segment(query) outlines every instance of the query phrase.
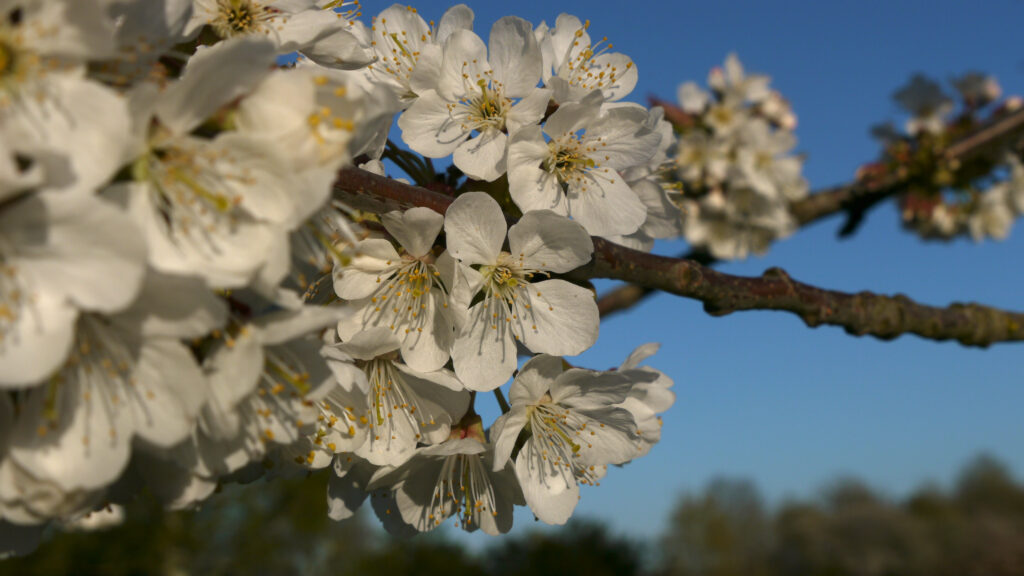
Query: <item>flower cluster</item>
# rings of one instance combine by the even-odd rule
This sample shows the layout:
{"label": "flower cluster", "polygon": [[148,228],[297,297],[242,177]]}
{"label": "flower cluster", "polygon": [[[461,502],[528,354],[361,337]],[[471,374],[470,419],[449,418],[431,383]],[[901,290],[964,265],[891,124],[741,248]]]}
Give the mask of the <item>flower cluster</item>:
{"label": "flower cluster", "polygon": [[902,133],[889,122],[872,128],[873,135],[885,146],[881,161],[862,172],[869,178],[873,169],[885,173],[902,173],[911,184],[908,191],[900,200],[904,226],[927,239],[947,240],[961,236],[970,236],[976,242],[987,237],[1001,239],[1007,236],[1015,219],[1024,212],[1024,170],[1018,150],[1010,149],[969,162],[951,161],[944,155],[945,149],[955,140],[977,129],[985,114],[994,119],[1020,108],[1020,98],[1009,98],[996,105],[1003,92],[995,78],[976,72],[970,72],[951,80],[956,93],[955,99],[946,93],[938,82],[918,74],[893,94],[894,101],[909,115]]}
{"label": "flower cluster", "polygon": [[774,240],[789,235],[796,226],[789,210],[789,203],[807,196],[808,186],[802,175],[802,158],[790,154],[797,141],[792,132],[797,122],[788,104],[777,92],[770,90],[768,76],[747,74],[735,54],[728,56],[724,68],[713,68],[708,79],[710,93],[691,82],[681,84],[678,94],[681,109],[687,116],[676,150],[677,176],[682,192],[673,196],[684,214],[683,233],[690,244],[705,248],[717,259],[744,259],[750,252],[763,253]]}
{"label": "flower cluster", "polygon": [[[587,23],[563,14],[552,28],[507,16],[493,25],[487,45],[473,31],[473,13],[460,5],[429,26],[413,8],[394,5],[363,25],[357,3],[318,0],[13,0],[0,7],[0,396],[0,527],[19,538],[0,542],[2,556],[50,524],[79,530],[118,521],[122,504],[143,488],[174,508],[195,506],[223,483],[330,467],[329,514],[344,519],[369,495],[388,530],[428,531],[453,515],[461,527],[495,533],[509,530],[513,505],[527,505],[545,522],[565,523],[578,501],[578,485],[596,483],[608,467],[644,455],[660,437],[660,415],[674,402],[668,376],[639,364],[655,348],[642,346],[619,368],[600,372],[573,367],[561,357],[579,354],[596,342],[599,322],[593,291],[559,277],[591,260],[594,234],[641,247],[674,231],[678,218],[661,185],[674,138],[660,111],[621,102],[637,82],[636,66],[604,41],[591,42]],[[507,181],[505,194],[459,190],[444,216],[422,207],[369,216],[331,198],[337,171],[353,164],[382,175],[388,132],[396,116],[406,144],[428,158],[448,157],[471,182]],[[474,409],[478,391],[497,394],[505,414],[487,428]],[[513,377],[508,405],[501,389]]]}

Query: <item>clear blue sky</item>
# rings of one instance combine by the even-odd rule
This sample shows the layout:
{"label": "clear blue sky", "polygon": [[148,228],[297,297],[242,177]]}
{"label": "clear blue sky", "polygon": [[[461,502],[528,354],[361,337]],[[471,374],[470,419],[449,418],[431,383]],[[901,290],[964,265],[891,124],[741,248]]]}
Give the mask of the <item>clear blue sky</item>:
{"label": "clear blue sky", "polygon": [[[593,369],[615,366],[637,345],[650,340],[664,344],[652,363],[676,380],[677,403],[664,417],[663,441],[647,457],[610,473],[600,488],[585,488],[578,513],[609,521],[616,530],[641,536],[658,534],[679,492],[701,489],[715,475],[738,475],[755,480],[772,503],[812,495],[824,483],[842,475],[856,475],[892,496],[902,496],[927,479],[947,485],[967,459],[985,450],[1009,464],[1018,478],[1024,477],[1024,380],[1021,369],[1024,345],[1000,345],[982,351],[907,336],[891,342],[852,337],[833,327],[809,329],[793,316],[769,312],[741,312],[721,319],[706,316],[698,303],[660,294],[635,310],[604,322],[597,345],[576,361]],[[859,165],[874,158],[878,149],[868,136],[869,125],[889,118],[902,121],[889,94],[917,71],[942,79],[973,69],[995,74],[1008,94],[1024,94],[1024,50],[1020,42],[1024,2],[806,2],[798,3],[527,0],[513,3],[475,2],[476,31],[485,38],[493,21],[507,14],[552,24],[561,11],[592,20],[591,36],[605,36],[637,64],[641,80],[631,99],[643,103],[651,93],[673,100],[678,83],[691,80],[704,84],[708,70],[735,50],[749,71],[766,72],[799,114],[799,149],[809,155],[805,173],[814,188],[849,180]],[[784,267],[794,278],[834,290],[898,292],[937,306],[964,299],[1024,311],[1024,227],[1002,243],[925,243],[899,229],[896,211],[891,206],[875,211],[855,239],[836,241],[840,218],[821,222],[774,246],[766,256],[722,267],[730,273],[755,275],[772,266]],[[438,19],[448,3],[426,2],[414,4],[427,19]],[[527,511],[517,517],[517,531],[536,525]],[[676,253],[685,247],[680,243],[659,245],[659,252]],[[364,2],[367,18],[388,4]]]}

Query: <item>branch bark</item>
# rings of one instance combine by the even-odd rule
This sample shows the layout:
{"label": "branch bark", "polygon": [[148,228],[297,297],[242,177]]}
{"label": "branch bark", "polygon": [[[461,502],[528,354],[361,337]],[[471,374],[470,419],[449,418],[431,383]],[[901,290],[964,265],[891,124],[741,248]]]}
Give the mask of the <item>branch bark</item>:
{"label": "branch bark", "polygon": [[[902,174],[889,174],[884,176],[867,180],[861,180],[818,190],[807,197],[790,205],[791,212],[800,227],[836,214],[845,213],[849,216],[839,233],[840,237],[846,237],[854,232],[867,212],[883,201],[903,191],[908,179]],[[1024,107],[990,120],[974,131],[951,144],[944,152],[946,159],[966,162],[980,155],[1003,148],[1024,131]],[[631,308],[653,293],[653,288],[634,285],[627,285],[612,290],[599,298],[598,303],[602,317]],[[670,103],[652,99],[652,104],[676,108]],[[686,114],[682,111],[670,112],[666,108],[666,118]],[[681,254],[679,258],[690,258],[694,252]],[[707,265],[714,264],[713,258],[701,262]]]}
{"label": "branch bark", "polygon": [[[1024,340],[1024,314],[1005,311],[977,304],[953,304],[945,308],[921,305],[902,295],[888,296],[864,292],[853,294],[817,288],[794,280],[782,270],[773,267],[760,277],[741,277],[718,272],[693,260],[664,257],[630,249],[594,237],[595,254],[589,264],[568,274],[569,279],[582,280],[605,278],[626,281],[644,289],[659,290],[701,301],[708,313],[718,316],[741,310],[780,310],[797,315],[810,327],[826,324],[840,326],[852,335],[870,334],[882,339],[892,339],[907,332],[932,340],[955,340],[967,346],[985,347],[993,343]],[[415,206],[425,206],[443,214],[454,199],[449,196],[348,167],[340,172],[335,184],[335,197],[353,208],[378,213]]]}

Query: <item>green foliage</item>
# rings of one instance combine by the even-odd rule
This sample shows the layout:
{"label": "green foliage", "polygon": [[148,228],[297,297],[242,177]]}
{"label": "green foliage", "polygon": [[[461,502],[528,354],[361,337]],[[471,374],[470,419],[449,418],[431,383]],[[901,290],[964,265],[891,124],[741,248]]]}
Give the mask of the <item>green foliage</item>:
{"label": "green foliage", "polygon": [[955,489],[947,494],[933,487],[922,487],[903,502],[891,502],[856,480],[843,480],[828,487],[816,501],[787,503],[770,516],[765,515],[752,484],[728,480],[713,482],[701,496],[684,497],[676,508],[671,525],[662,542],[663,557],[662,572],[665,576],[729,576],[738,574],[772,576],[1018,576],[1024,573],[1024,487],[1014,481],[1004,466],[984,456],[965,468]]}

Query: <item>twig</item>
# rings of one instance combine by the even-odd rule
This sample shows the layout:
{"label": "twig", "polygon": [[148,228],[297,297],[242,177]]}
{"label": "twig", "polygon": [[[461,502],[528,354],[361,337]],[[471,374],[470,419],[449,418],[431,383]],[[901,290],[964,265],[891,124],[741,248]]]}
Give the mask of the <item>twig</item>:
{"label": "twig", "polygon": [[[953,304],[945,308],[921,305],[902,295],[888,296],[864,292],[853,294],[817,288],[794,280],[782,270],[773,268],[760,277],[740,277],[719,272],[692,260],[659,256],[626,248],[594,237],[595,254],[592,262],[566,275],[572,280],[600,278],[623,280],[647,289],[660,290],[703,302],[705,310],[715,316],[743,310],[779,310],[795,314],[811,327],[823,324],[837,325],[854,335],[870,335],[889,340],[907,332],[932,340],[955,340],[967,346],[985,347],[993,343],[1024,340],[1024,314],[1004,311],[976,304]],[[335,185],[335,197],[355,208],[378,213],[415,206],[425,206],[443,214],[454,199],[424,188],[408,185],[361,170],[349,168],[341,171]]]}

